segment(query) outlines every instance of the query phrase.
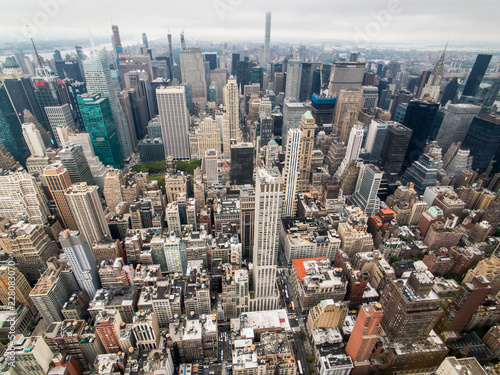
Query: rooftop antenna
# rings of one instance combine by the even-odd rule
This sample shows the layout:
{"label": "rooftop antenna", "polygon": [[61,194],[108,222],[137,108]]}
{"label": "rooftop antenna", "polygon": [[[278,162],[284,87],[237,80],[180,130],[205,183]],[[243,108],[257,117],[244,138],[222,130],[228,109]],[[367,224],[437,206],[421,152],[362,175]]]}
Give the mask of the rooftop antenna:
{"label": "rooftop antenna", "polygon": [[24,20],[26,24],[26,28],[34,49],[35,54],[37,58],[40,68],[43,68],[43,61],[38,53],[32,37],[31,32],[28,25],[26,18],[23,15]]}

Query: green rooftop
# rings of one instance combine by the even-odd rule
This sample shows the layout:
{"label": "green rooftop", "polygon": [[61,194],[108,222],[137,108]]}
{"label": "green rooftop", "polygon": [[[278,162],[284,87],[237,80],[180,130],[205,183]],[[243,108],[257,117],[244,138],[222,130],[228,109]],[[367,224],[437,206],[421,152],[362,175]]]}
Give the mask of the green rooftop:
{"label": "green rooftop", "polygon": [[303,116],[304,117],[307,119],[314,119],[314,118],[309,110],[305,112]]}

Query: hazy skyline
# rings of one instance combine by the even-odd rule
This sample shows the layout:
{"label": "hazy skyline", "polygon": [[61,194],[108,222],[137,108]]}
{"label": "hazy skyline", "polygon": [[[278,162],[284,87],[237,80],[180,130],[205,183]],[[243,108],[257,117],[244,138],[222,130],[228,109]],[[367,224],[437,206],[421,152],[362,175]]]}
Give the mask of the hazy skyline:
{"label": "hazy skyline", "polygon": [[[233,40],[264,40],[265,12],[272,11],[272,23],[271,40],[350,40],[357,44],[423,41],[442,44],[449,38],[453,42],[475,45],[482,44],[499,44],[498,37],[500,26],[497,21],[500,10],[500,2],[493,0],[484,0],[479,3],[456,1],[375,0],[358,4],[351,1],[341,0],[311,4],[303,1],[221,0],[198,1],[188,0],[173,5],[164,1],[133,2],[125,1],[111,3],[93,0],[82,2],[72,2],[68,0],[30,1],[31,6],[27,7],[25,2],[10,2],[2,4],[2,22],[0,26],[0,42],[13,42],[26,40],[25,18],[36,40],[83,38],[89,37],[89,29],[94,37],[111,36],[111,24],[119,24],[122,40],[141,40],[142,33],[146,32],[150,40],[166,36],[169,28],[175,40],[183,28],[188,42],[190,38],[212,39],[216,41]],[[50,8],[42,4],[51,4]]]}

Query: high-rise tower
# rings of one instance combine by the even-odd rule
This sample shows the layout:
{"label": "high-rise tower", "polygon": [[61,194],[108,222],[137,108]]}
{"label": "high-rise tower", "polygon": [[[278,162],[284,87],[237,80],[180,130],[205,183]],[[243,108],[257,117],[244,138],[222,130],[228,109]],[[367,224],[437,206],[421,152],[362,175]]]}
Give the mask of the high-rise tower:
{"label": "high-rise tower", "polygon": [[311,172],[312,153],[314,148],[315,127],[316,127],[315,121],[310,111],[307,111],[302,117],[299,126],[301,133],[301,143],[298,168],[298,192],[308,192]]}
{"label": "high-rise tower", "polygon": [[202,56],[200,48],[185,48],[180,53],[180,65],[181,69],[182,83],[190,83],[192,88],[192,97],[194,102],[202,101],[206,102],[207,91],[206,86],[205,70]]}
{"label": "high-rise tower", "polygon": [[284,190],[285,192],[282,217],[293,217],[296,215],[297,203],[297,198],[296,196],[298,187],[299,173],[299,161],[301,153],[301,130],[297,129],[291,129],[288,131],[287,144],[287,150],[289,150],[286,154],[285,165],[283,170]]}
{"label": "high-rise tower", "polygon": [[255,298],[250,301],[251,309],[254,311],[276,309],[278,305],[278,294],[276,288],[276,283],[277,261],[283,199],[283,181],[277,169],[272,169],[268,170],[259,168],[256,173],[255,229],[254,234],[254,247],[253,254]]}
{"label": "high-rise tower", "polygon": [[446,50],[446,46],[438,62],[431,73],[427,82],[422,91],[422,96],[428,95],[430,97],[435,100],[439,99],[441,88],[441,82],[444,75],[444,61]]}
{"label": "high-rise tower", "polygon": [[100,94],[105,98],[108,98],[120,145],[122,158],[126,159],[133,153],[133,146],[129,127],[122,108],[119,103],[118,98],[113,86],[111,74],[108,62],[106,49],[102,49],[88,57],[83,64],[87,88],[87,92],[91,93]]}
{"label": "high-rise tower", "polygon": [[[229,122],[229,135],[230,139],[235,139],[237,142],[241,141],[240,131],[239,126],[239,93],[236,79],[230,78],[224,88],[224,104],[226,107],[226,115]],[[227,144],[226,140],[223,140],[223,144]],[[229,150],[227,150],[227,156],[229,156]],[[224,154],[226,155],[226,151],[224,148]]]}
{"label": "high-rise tower", "polygon": [[300,88],[302,69],[302,62],[299,60],[289,60],[288,63],[286,83],[285,92],[285,98],[291,98],[299,100],[300,96]]}
{"label": "high-rise tower", "polygon": [[336,104],[333,128],[335,135],[339,137],[339,141],[342,142],[347,143],[351,130],[356,123],[361,106],[363,97],[363,93],[361,89],[340,89],[338,95]]}
{"label": "high-rise tower", "polygon": [[372,164],[367,164],[362,167],[361,180],[358,184],[358,188],[351,198],[351,203],[360,206],[369,216],[374,214],[380,209],[380,200],[377,195],[379,190],[383,174],[378,168]]}
{"label": "high-rise tower", "polygon": [[482,80],[490,62],[492,55],[480,54],[477,57],[468,79],[465,85],[462,95],[465,96],[476,96],[478,88]]}
{"label": "high-rise tower", "polygon": [[165,158],[170,155],[179,160],[190,158],[190,154],[188,134],[190,123],[189,113],[186,106],[185,88],[182,86],[173,86],[163,87],[156,88],[156,95],[158,104],[159,116],[161,124],[162,136],[165,153]]}
{"label": "high-rise tower", "polygon": [[271,24],[271,12],[266,12],[266,22],[265,37],[264,58],[264,62],[263,66],[265,70],[267,67],[270,61],[270,44]]}

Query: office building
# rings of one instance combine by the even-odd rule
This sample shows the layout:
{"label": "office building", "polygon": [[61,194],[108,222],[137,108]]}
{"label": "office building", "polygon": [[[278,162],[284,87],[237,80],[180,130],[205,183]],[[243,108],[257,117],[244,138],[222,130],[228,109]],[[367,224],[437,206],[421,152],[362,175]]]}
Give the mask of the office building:
{"label": "office building", "polygon": [[[230,78],[224,88],[224,104],[226,108],[226,117],[228,121],[229,129],[229,138],[238,141],[241,139],[239,125],[239,94],[237,82],[235,78]],[[223,134],[223,144],[228,145],[226,138],[227,138],[227,134]],[[226,154],[226,149],[224,149],[224,153]]]}
{"label": "office building", "polygon": [[238,143],[231,146],[231,155],[230,178],[230,183],[233,185],[241,185],[252,184],[253,180],[254,158],[254,148],[252,143]]}
{"label": "office building", "polygon": [[67,171],[72,184],[83,182],[85,182],[89,185],[94,185],[95,181],[92,174],[82,146],[78,144],[69,144],[59,151],[58,156],[59,161]]}
{"label": "office building", "polygon": [[436,331],[440,333],[445,332],[454,332],[459,333],[466,327],[476,310],[481,304],[485,298],[491,291],[490,281],[480,275],[471,278],[468,282],[463,282],[459,290],[446,310],[443,316],[436,326]]}
{"label": "office building", "polygon": [[388,125],[386,134],[380,156],[380,165],[386,174],[389,182],[394,182],[398,179],[404,160],[411,137],[412,130],[407,127],[396,122],[393,122]]}
{"label": "office building", "polygon": [[326,131],[329,127],[330,132],[331,130],[330,126],[333,122],[333,117],[336,100],[336,98],[331,96],[323,95],[318,94],[320,93],[313,93],[311,97],[311,112],[319,129],[322,128]]}
{"label": "office building", "polygon": [[386,135],[389,124],[388,122],[377,119],[371,121],[369,127],[368,134],[366,140],[365,151],[370,154],[369,161],[373,163],[378,163],[380,158]]}
{"label": "office building", "polygon": [[22,334],[15,337],[15,339],[10,342],[7,349],[13,357],[13,365],[7,373],[16,375],[19,374],[46,375],[50,368],[54,357],[54,354],[47,345],[42,337],[25,337]]}
{"label": "office building", "polygon": [[365,211],[367,215],[373,215],[380,209],[380,200],[377,195],[383,175],[383,173],[374,164],[365,164],[362,168],[363,172],[361,174],[361,181],[358,188],[351,198],[352,204],[358,205]]}
{"label": "office building", "polygon": [[278,293],[276,289],[277,255],[279,243],[279,238],[281,213],[283,201],[283,180],[276,169],[267,170],[260,168],[256,170],[255,213],[255,224],[253,257],[254,273],[254,281],[255,299],[250,300],[250,309],[253,311],[276,309],[278,305]]}
{"label": "office building", "polygon": [[96,263],[89,245],[83,238],[82,234],[78,231],[71,231],[67,229],[59,235],[59,241],[70,266],[81,289],[87,292],[89,298],[93,298],[96,292],[101,286],[100,280]]}
{"label": "office building", "polygon": [[188,132],[190,124],[190,117],[186,105],[185,88],[182,86],[173,86],[163,87],[156,88],[156,94],[158,105],[159,114],[162,130],[162,139],[164,143],[165,157],[172,156],[177,160],[183,160],[190,159]]}
{"label": "office building", "polygon": [[477,92],[484,76],[486,72],[491,59],[493,55],[479,54],[476,59],[468,78],[461,96],[469,96],[473,97],[477,95]]}
{"label": "office building", "polygon": [[[474,117],[461,147],[464,148],[469,149],[473,159],[472,168],[479,173],[485,172],[490,166],[490,165],[494,159],[498,163],[498,152],[500,145],[500,116],[486,113],[482,113],[478,116]],[[498,165],[494,165],[495,173],[498,169]]]}
{"label": "office building", "polygon": [[138,142],[137,148],[140,158],[141,163],[152,161],[160,161],[164,160],[164,148],[163,141],[159,138],[149,139],[151,138],[146,138]]}
{"label": "office building", "polygon": [[439,305],[441,301],[439,297],[432,289],[434,282],[430,276],[425,272],[421,272],[413,271],[409,278],[390,280],[386,283],[380,298],[380,303],[384,312],[381,325],[390,340],[400,342],[408,342],[421,341],[427,339],[431,331],[442,316],[443,312]]}
{"label": "office building", "polygon": [[71,181],[68,172],[63,165],[59,163],[56,163],[49,166],[43,170],[43,175],[45,182],[57,208],[59,216],[64,227],[71,230],[76,230],[77,227],[67,202],[64,194],[71,185]]}
{"label": "office building", "polygon": [[365,69],[365,63],[357,62],[342,62],[340,63],[335,63],[332,71],[331,72],[328,90],[331,95],[339,97],[341,90],[345,90],[354,89],[358,90],[362,88]]}
{"label": "office building", "polygon": [[109,102],[120,147],[122,159],[127,159],[133,151],[133,146],[130,132],[128,124],[120,104],[112,82],[111,72],[109,66],[106,49],[102,49],[88,57],[83,64],[85,75],[87,90],[90,93],[100,94],[103,98],[107,98]]}
{"label": "office building", "polygon": [[312,153],[314,148],[315,125],[315,121],[310,111],[306,111],[299,124],[299,129],[301,132],[300,143],[301,141],[298,168],[298,192],[309,192],[309,184],[311,172]]}
{"label": "office building", "polygon": [[115,310],[109,309],[104,309],[97,313],[94,324],[96,332],[99,337],[106,352],[107,353],[117,353],[121,351],[119,339],[120,337],[120,328],[123,322],[119,312]]}
{"label": "office building", "polygon": [[22,125],[22,133],[32,157],[45,157],[46,155],[45,145],[41,135],[35,124],[31,123],[26,123]]}
{"label": "office building", "polygon": [[87,243],[92,245],[96,242],[102,240],[104,236],[111,236],[104,214],[96,186],[90,186],[83,182],[82,183],[74,184],[66,191],[65,196],[76,223],[78,230],[82,233],[83,237]]}
{"label": "office building", "polygon": [[185,48],[180,53],[180,65],[181,69],[182,83],[187,83],[191,84],[193,102],[203,105],[206,103],[206,97],[207,93],[204,63],[200,48]]}
{"label": "office building", "polygon": [[43,192],[34,177],[24,171],[11,172],[5,171],[0,171],[0,216],[11,221],[12,223],[16,223],[21,220],[28,220],[32,224],[38,224],[45,225],[48,221],[48,217],[50,213],[47,204],[47,200]]}
{"label": "office building", "polygon": [[363,96],[363,100],[362,104],[361,109],[369,109],[373,108],[377,106],[378,98],[379,94],[378,93],[378,88],[375,86],[362,86]]}
{"label": "office building", "polygon": [[351,161],[355,161],[358,159],[363,141],[364,133],[364,129],[362,125],[355,125],[350,132],[349,141],[348,141],[344,159],[342,161],[338,169],[334,172],[336,177],[340,177],[346,170]]}
{"label": "office building", "polygon": [[444,62],[446,46],[439,60],[432,71],[428,79],[426,84],[422,90],[421,96],[428,96],[433,99],[437,101],[441,93],[441,82],[444,75]]}
{"label": "office building", "polygon": [[109,99],[98,94],[93,94],[87,93],[78,97],[78,102],[84,126],[90,137],[93,149],[96,154],[103,163],[107,165],[112,165],[116,168],[123,168],[123,159],[119,151],[121,146],[119,141],[120,137],[114,121],[112,110]]}
{"label": "office building", "polygon": [[64,145],[59,136],[57,129],[62,127],[75,128],[75,124],[72,112],[69,104],[66,103],[60,106],[48,106],[44,108],[46,114],[57,146],[61,149]]}
{"label": "office building", "polygon": [[414,162],[404,173],[402,177],[402,183],[406,185],[409,181],[414,184],[414,189],[419,195],[423,195],[427,187],[436,186],[437,181],[438,165],[439,160],[431,154],[422,154],[417,161]]}
{"label": "office building", "polygon": [[60,263],[54,258],[48,263],[48,267],[41,277],[40,276],[35,286],[31,291],[30,296],[35,306],[45,321],[49,324],[58,321],[63,321],[64,317],[61,312],[65,302],[69,299],[73,292],[78,291],[79,287],[71,269],[59,264]]}
{"label": "office building", "polygon": [[283,114],[282,141],[282,145],[287,145],[287,139],[288,131],[293,128],[299,128],[300,122],[303,116],[306,112],[311,110],[311,105],[307,103],[296,102],[293,100],[285,97],[285,101],[283,107]]}
{"label": "office building", "polygon": [[285,98],[291,98],[299,101],[300,95],[300,88],[302,69],[302,62],[299,60],[288,60],[287,75],[285,93]]}
{"label": "office building", "polygon": [[429,140],[434,129],[435,118],[439,107],[438,103],[431,100],[411,100],[408,104],[403,124],[404,125],[413,131],[405,158],[405,166],[407,167],[419,158],[423,153],[428,140]]}
{"label": "office building", "polygon": [[288,152],[286,153],[285,164],[283,171],[284,189],[285,192],[282,217],[295,217],[297,208],[297,199],[299,176],[299,163],[301,152],[301,145],[302,147],[301,137],[302,131],[298,129],[289,129],[287,140],[288,141],[287,148]]}
{"label": "office building", "polygon": [[348,307],[347,303],[338,301],[336,302],[330,299],[321,301],[315,306],[309,310],[307,322],[307,328],[310,330],[320,328],[327,328],[342,327],[347,316],[348,311]]}
{"label": "office building", "polygon": [[[8,292],[14,290],[14,294],[16,305],[22,305],[32,309],[33,305],[33,302],[29,296],[32,289],[28,281],[18,268],[6,265],[2,265],[0,268],[0,302],[5,306],[9,306],[9,297],[12,301],[12,293]],[[15,285],[12,285],[12,277],[15,277]]]}
{"label": "office building", "polygon": [[363,92],[359,89],[341,89],[338,94],[336,103],[333,127],[334,135],[338,137],[340,142],[348,143],[347,142],[352,128],[356,123],[361,108]]}
{"label": "office building", "polygon": [[346,354],[350,356],[353,360],[355,368],[356,367],[370,366],[370,357],[380,336],[380,325],[384,312],[380,303],[377,303],[369,305],[364,305],[360,307],[359,313],[346,347]]}
{"label": "office building", "polygon": [[443,154],[447,152],[452,143],[463,142],[466,136],[474,117],[480,114],[480,107],[472,104],[450,104],[444,108],[444,116],[436,140],[443,150]]}

